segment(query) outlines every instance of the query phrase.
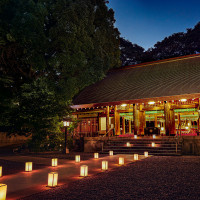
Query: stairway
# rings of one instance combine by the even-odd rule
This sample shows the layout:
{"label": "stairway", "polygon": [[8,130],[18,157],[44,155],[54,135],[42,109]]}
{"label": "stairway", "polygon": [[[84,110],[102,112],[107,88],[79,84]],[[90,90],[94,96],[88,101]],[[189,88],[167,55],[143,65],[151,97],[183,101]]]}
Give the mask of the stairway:
{"label": "stairway", "polygon": [[[111,139],[105,142],[102,151],[102,153],[108,153],[109,151],[113,151],[115,155],[116,154],[132,154],[136,153],[142,155],[143,155],[145,151],[148,151],[149,155],[181,155],[181,143],[177,141],[175,137],[156,137],[158,138],[154,139],[151,137],[141,137],[136,139],[132,138],[119,138]],[[127,142],[130,143],[130,147],[127,146]],[[152,146],[152,143],[155,143],[155,147]]]}

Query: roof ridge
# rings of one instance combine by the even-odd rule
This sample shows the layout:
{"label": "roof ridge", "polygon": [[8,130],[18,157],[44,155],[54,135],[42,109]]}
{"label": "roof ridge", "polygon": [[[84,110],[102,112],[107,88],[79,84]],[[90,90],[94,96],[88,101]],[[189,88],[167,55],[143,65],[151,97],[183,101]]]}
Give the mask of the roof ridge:
{"label": "roof ridge", "polygon": [[181,60],[194,58],[199,57],[200,57],[200,53],[198,54],[194,54],[188,55],[177,57],[165,59],[162,60],[152,61],[144,63],[137,64],[133,65],[130,65],[118,68],[113,69],[110,71],[123,70],[130,69],[134,68],[147,66],[155,64],[167,63],[168,62],[173,62]]}

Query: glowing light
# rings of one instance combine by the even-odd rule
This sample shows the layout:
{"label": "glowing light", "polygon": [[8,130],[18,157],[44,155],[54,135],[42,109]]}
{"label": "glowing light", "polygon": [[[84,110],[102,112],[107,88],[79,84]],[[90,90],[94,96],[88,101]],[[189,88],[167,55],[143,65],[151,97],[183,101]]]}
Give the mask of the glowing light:
{"label": "glowing light", "polygon": [[152,147],[155,147],[155,143],[153,141],[152,143]]}
{"label": "glowing light", "polygon": [[0,184],[0,200],[6,200],[7,186],[6,184]]}
{"label": "glowing light", "polygon": [[138,160],[138,154],[134,154],[134,160]]}
{"label": "glowing light", "polygon": [[32,171],[32,162],[26,162],[25,165],[25,171],[28,172]]}
{"label": "glowing light", "polygon": [[164,127],[161,127],[161,131],[164,131]]}
{"label": "glowing light", "polygon": [[0,177],[2,177],[2,166],[0,166]]}
{"label": "glowing light", "polygon": [[186,99],[181,99],[180,101],[182,102],[186,102],[188,100]]}
{"label": "glowing light", "polygon": [[123,104],[120,106],[125,107],[127,106],[127,104]]}
{"label": "glowing light", "polygon": [[71,123],[67,121],[63,121],[63,125],[66,127],[67,125],[67,128],[70,124]]}
{"label": "glowing light", "polygon": [[52,166],[55,167],[58,165],[58,159],[57,158],[53,158],[52,161]]}
{"label": "glowing light", "polygon": [[109,155],[112,156],[113,156],[113,151],[109,151]]}
{"label": "glowing light", "polygon": [[86,165],[82,165],[80,168],[80,176],[83,177],[88,176],[88,166]]}
{"label": "glowing light", "polygon": [[147,157],[148,157],[148,152],[144,152],[144,156]]}
{"label": "glowing light", "polygon": [[134,138],[137,139],[137,135],[134,135]]}
{"label": "glowing light", "polygon": [[189,130],[188,129],[190,128],[186,126],[185,129]]}
{"label": "glowing light", "polygon": [[97,159],[99,158],[99,153],[94,153],[94,158]]}
{"label": "glowing light", "polygon": [[52,172],[48,173],[48,186],[51,187],[56,187],[58,183],[58,173],[56,172]]}
{"label": "glowing light", "polygon": [[156,102],[152,101],[147,103],[150,105],[156,104],[154,103]]}
{"label": "glowing light", "polygon": [[124,165],[124,158],[123,157],[119,157],[119,165]]}
{"label": "glowing light", "polygon": [[102,170],[108,170],[108,161],[102,161]]}
{"label": "glowing light", "polygon": [[75,162],[78,163],[80,162],[80,155],[76,155],[75,158]]}
{"label": "glowing light", "polygon": [[153,135],[153,139],[157,138],[156,137],[156,135]]}
{"label": "glowing light", "polygon": [[127,142],[126,145],[127,147],[131,147],[131,146],[130,142]]}

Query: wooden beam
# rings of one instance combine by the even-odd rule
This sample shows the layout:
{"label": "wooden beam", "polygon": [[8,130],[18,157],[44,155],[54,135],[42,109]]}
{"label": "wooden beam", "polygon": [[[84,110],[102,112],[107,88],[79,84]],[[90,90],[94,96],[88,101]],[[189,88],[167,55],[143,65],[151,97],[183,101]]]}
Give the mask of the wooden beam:
{"label": "wooden beam", "polygon": [[107,132],[110,130],[108,129],[110,129],[109,122],[109,118],[110,114],[109,116],[110,112],[110,109],[108,105],[106,108],[106,133],[108,133],[109,136],[111,134]]}
{"label": "wooden beam", "polygon": [[129,133],[132,133],[131,122],[131,120],[129,120]]}
{"label": "wooden beam", "polygon": [[133,113],[134,127],[134,133],[135,135],[139,134],[139,112],[138,108],[136,104],[133,104]]}
{"label": "wooden beam", "polygon": [[125,117],[122,117],[122,134],[125,134],[126,133],[125,128]]}

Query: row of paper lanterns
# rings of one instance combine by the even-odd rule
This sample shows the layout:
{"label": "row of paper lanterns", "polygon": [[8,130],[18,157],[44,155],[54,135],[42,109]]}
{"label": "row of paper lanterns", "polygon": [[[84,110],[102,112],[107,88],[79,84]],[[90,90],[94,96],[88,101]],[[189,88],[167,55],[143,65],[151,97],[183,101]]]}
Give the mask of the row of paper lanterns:
{"label": "row of paper lanterns", "polygon": [[[57,186],[58,182],[58,173],[56,172],[51,172],[49,173],[48,174],[48,185],[49,187],[53,187]],[[0,200],[6,200],[7,186],[6,184],[0,184]],[[83,177],[84,177],[88,176],[88,166],[86,165],[81,165],[80,168],[80,176]],[[25,165],[25,170],[26,172],[30,172],[33,170],[32,163],[33,162],[26,162]],[[102,169],[103,171],[108,170],[108,161],[104,160],[102,162]],[[58,160],[57,158],[53,158],[51,164],[54,167],[58,166]],[[120,165],[124,165],[124,157],[119,157],[118,164]],[[78,163],[80,162],[80,155],[76,155],[75,158],[75,162]],[[94,158],[97,159],[99,158],[99,153],[94,153]],[[138,154],[134,154],[134,160],[138,160],[139,158]],[[0,166],[0,178],[2,175],[2,166]],[[113,156],[113,151],[109,151],[109,155],[112,156]],[[147,157],[148,157],[148,152],[144,152],[144,156]]]}
{"label": "row of paper lanterns", "polygon": [[[152,136],[153,139],[156,139],[156,135],[154,133]],[[137,135],[134,135],[134,139],[137,139]]]}

